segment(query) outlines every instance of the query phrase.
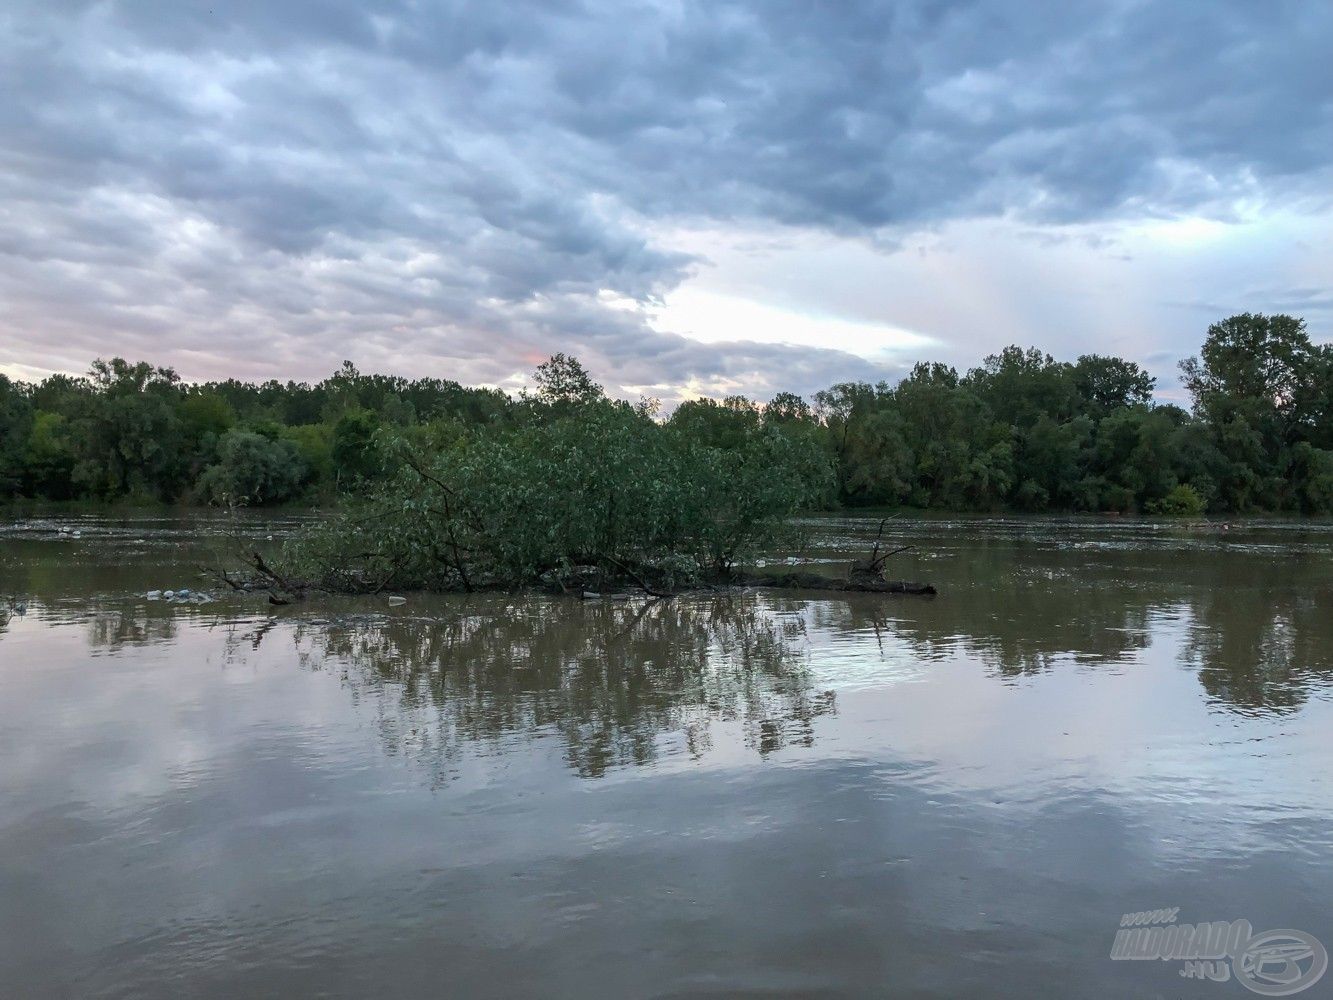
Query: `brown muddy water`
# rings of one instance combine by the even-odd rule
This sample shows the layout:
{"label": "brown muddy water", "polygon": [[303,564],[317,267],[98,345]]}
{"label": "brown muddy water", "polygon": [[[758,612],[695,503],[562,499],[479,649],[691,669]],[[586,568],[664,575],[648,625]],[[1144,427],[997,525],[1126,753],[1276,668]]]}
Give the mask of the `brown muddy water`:
{"label": "brown muddy water", "polygon": [[[1279,522],[1200,528],[1129,521],[974,519],[891,522],[894,538],[916,542],[894,575],[935,582],[941,596],[746,594],[618,603],[503,596],[315,601],[286,609],[216,592],[197,572],[224,534],[219,520],[161,514],[0,521],[0,596],[25,606],[0,615],[0,996],[17,998],[462,997],[1246,997],[1305,974],[1319,955],[1256,980],[1240,954],[1202,968],[1181,961],[1110,959],[1122,913],[1179,907],[1178,923],[1248,919],[1255,932],[1291,928],[1333,947],[1333,527]],[[833,569],[864,548],[873,520],[813,520],[810,557]],[[149,589],[212,590],[211,604],[146,601]],[[254,520],[245,530],[279,539],[295,522]],[[1332,974],[1301,995],[1330,996]]]}

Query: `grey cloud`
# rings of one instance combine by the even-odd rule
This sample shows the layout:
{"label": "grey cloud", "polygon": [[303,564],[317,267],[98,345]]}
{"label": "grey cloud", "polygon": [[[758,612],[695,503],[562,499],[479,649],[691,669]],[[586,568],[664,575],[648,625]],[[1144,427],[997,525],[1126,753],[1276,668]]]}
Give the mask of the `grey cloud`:
{"label": "grey cloud", "polygon": [[[1251,287],[1237,289],[1230,299],[1200,299],[1166,302],[1168,306],[1195,311],[1203,316],[1219,317],[1245,311],[1263,313],[1285,313],[1311,319],[1322,319],[1333,312],[1333,290],[1325,287]],[[1313,338],[1317,343],[1326,332],[1316,329]]]}
{"label": "grey cloud", "polygon": [[1300,288],[1274,289],[1258,293],[1255,297],[1268,303],[1270,311],[1279,311],[1301,315],[1315,313],[1326,314],[1333,313],[1333,290],[1327,287],[1317,288],[1304,287]]}
{"label": "grey cloud", "polygon": [[[1225,217],[1237,199],[1327,198],[1333,131],[1333,8],[1302,2],[1188,4],[972,2],[535,2],[499,4],[372,2],[104,2],[12,5],[0,18],[0,80],[10,98],[0,107],[1,345],[16,362],[81,367],[94,353],[134,353],[179,364],[189,374],[320,374],[311,366],[344,356],[405,367],[436,358],[442,374],[496,381],[554,349],[587,351],[621,384],[743,384],[754,390],[887,372],[839,352],[739,344],[705,345],[650,330],[637,313],[608,307],[599,292],[646,305],[679,284],[698,262],[652,243],[651,226],[686,221],[796,224],[887,241],[913,228],[971,216],[1012,216],[1034,225],[1195,211]],[[1301,299],[1310,310],[1328,308],[1318,289]]]}

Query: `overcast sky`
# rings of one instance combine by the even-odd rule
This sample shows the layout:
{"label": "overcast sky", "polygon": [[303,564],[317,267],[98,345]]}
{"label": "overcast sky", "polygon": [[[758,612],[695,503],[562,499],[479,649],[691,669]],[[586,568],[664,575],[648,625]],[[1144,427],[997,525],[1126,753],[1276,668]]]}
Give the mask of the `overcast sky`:
{"label": "overcast sky", "polygon": [[1041,346],[1062,359],[1093,351],[1135,358],[1159,376],[1162,396],[1175,396],[1175,361],[1195,351],[1210,320],[1243,310],[1303,314],[1318,341],[1333,335],[1333,7],[1320,0],[1214,2],[780,2],[433,2],[429,0],[166,0],[94,3],[5,0],[0,22],[0,370],[20,377],[86,369],[91,358],[116,354],[174,366],[187,378],[321,378],[347,357],[363,369],[510,386],[552,351],[574,352],[618,395],[809,392],[843,378],[894,379],[919,359],[969,366],[1008,343]]}

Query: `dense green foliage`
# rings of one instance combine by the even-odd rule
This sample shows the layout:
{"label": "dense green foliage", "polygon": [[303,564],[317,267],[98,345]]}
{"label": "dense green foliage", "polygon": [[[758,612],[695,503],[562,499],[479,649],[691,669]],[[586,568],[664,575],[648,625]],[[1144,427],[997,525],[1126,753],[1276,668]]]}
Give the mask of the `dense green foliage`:
{"label": "dense green foliage", "polygon": [[185,385],[172,370],[115,360],[96,362],[86,379],[56,375],[36,384],[13,383],[0,375],[0,498],[18,496],[59,500],[77,499],[268,503],[299,499],[318,502],[382,477],[386,472],[377,433],[382,427],[414,432],[450,420],[477,426],[509,418],[514,402],[499,391],[464,387],[451,381],[361,375],[349,364],[319,384],[269,382],[257,385],[234,381]]}
{"label": "dense green foliage", "polygon": [[199,492],[211,501],[223,505],[243,505],[279,502],[293,498],[308,475],[307,464],[297,444],[290,440],[282,440],[251,431],[229,429],[220,437],[217,448],[218,462],[204,471],[199,480]]}
{"label": "dense green foliage", "polygon": [[[831,464],[833,478],[804,499],[813,505],[905,505],[956,510],[1053,510],[1173,513],[1252,511],[1333,512],[1333,346],[1312,344],[1302,320],[1244,313],[1211,326],[1199,355],[1180,366],[1193,410],[1153,403],[1154,380],[1135,363],[1094,355],[1063,363],[1035,349],[1008,348],[970,372],[922,362],[897,384],[844,383],[816,394],[811,402],[783,392],[764,406],[739,397],[685,402],[667,419],[607,399],[577,363],[559,355],[542,368],[538,395],[517,397],[442,380],[362,375],[349,364],[319,384],[182,383],[173,371],[116,359],[96,362],[87,378],[54,376],[33,385],[0,378],[0,497],[266,503],[289,501],[322,502],[343,495],[382,497],[413,470],[448,472],[449,484],[498,497],[521,487],[503,476],[536,455],[546,464],[523,472],[573,491],[566,498],[615,496],[603,533],[640,532],[636,518],[654,520],[655,530],[691,532],[692,546],[711,531],[712,560],[726,549],[724,518],[705,525],[678,525],[677,500],[648,489],[647,482],[720,490],[716,503],[735,503],[741,483],[758,505],[773,476],[765,472],[763,448],[780,442],[810,462]],[[511,554],[492,553],[498,567],[538,566],[555,550],[528,540]],[[552,505],[523,524],[562,533],[561,516]],[[625,478],[611,487],[599,479],[615,474]]]}
{"label": "dense green foliage", "polygon": [[816,409],[838,463],[838,494],[844,503],[898,504],[955,509],[1081,510],[1189,514],[1202,510],[1333,513],[1329,474],[1333,458],[1333,347],[1312,345],[1303,322],[1290,317],[1243,314],[1210,326],[1201,355],[1181,364],[1184,383],[1194,401],[1193,413],[1152,402],[1153,379],[1133,363],[1092,354],[1066,364],[1034,350],[1006,349],[963,377],[947,366],[921,363],[897,385],[842,384],[815,395]]}
{"label": "dense green foliage", "polygon": [[651,404],[632,405],[607,398],[576,361],[558,355],[537,370],[538,394],[516,402],[507,420],[485,424],[454,423],[434,426],[425,435],[382,438],[392,474],[342,507],[332,521],[298,538],[285,554],[284,572],[333,590],[378,589],[387,585],[447,589],[540,582],[565,586],[607,579],[673,587],[705,575],[724,576],[733,565],[780,537],[793,513],[822,501],[831,485],[831,467],[816,437],[767,424],[752,407],[723,444],[705,442],[678,424],[653,420]]}

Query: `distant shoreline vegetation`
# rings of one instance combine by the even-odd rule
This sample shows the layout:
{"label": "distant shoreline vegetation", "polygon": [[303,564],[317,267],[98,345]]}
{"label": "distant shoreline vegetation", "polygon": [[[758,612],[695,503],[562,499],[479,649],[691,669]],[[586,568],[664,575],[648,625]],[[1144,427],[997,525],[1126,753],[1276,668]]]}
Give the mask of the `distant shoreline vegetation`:
{"label": "distant shoreline vegetation", "polygon": [[[762,404],[740,397],[686,401],[664,420],[651,400],[635,405],[609,400],[577,361],[559,354],[539,369],[538,392],[516,396],[444,380],[360,374],[350,363],[319,384],[228,381],[186,384],[171,370],[117,359],[95,361],[87,378],[56,375],[32,384],[0,377],[0,500],[209,503],[223,505],[366,503],[421,475],[484,475],[473,463],[518,461],[567,446],[566,467],[531,467],[534,492],[553,475],[573,491],[595,491],[598,468],[578,468],[579,432],[591,436],[610,421],[620,442],[614,461],[708,487],[698,462],[748,469],[749,481],[728,484],[757,496],[798,467],[792,491],[769,509],[905,506],[954,511],[1333,514],[1333,346],[1312,344],[1302,319],[1242,313],[1210,326],[1200,354],[1180,365],[1193,410],[1152,402],[1154,379],[1134,362],[1094,354],[1063,363],[1036,349],[1008,348],[964,374],[942,364],[920,363],[898,384],[841,383],[805,399],[785,392]],[[669,517],[671,502],[628,499],[621,516]]]}

